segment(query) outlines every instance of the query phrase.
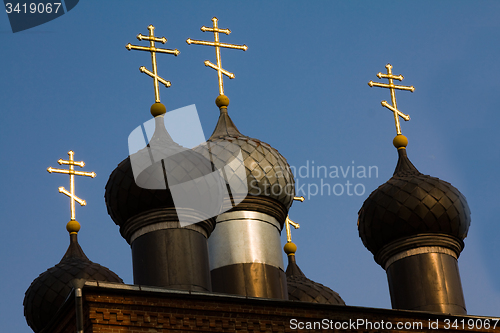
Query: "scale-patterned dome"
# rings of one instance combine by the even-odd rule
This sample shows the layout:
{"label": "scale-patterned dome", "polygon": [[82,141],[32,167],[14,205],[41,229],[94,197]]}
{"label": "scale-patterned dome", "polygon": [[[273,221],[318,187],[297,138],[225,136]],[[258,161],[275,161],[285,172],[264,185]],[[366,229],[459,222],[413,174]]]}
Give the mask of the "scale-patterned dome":
{"label": "scale-patterned dome", "polygon": [[[296,263],[295,254],[290,253],[295,253],[296,247],[293,243],[286,243],[289,246],[285,246],[285,251],[287,252],[289,261],[286,273],[288,296],[289,300],[326,304],[346,305],[344,301],[337,292],[321,284],[307,278]],[[294,251],[288,251],[292,248]],[[293,244],[292,247],[289,244]]]}
{"label": "scale-patterned dome", "polygon": [[28,325],[36,332],[41,331],[53,318],[66,299],[73,287],[72,282],[75,279],[80,279],[109,282],[123,283],[122,279],[107,268],[91,261],[87,258],[77,241],[77,234],[71,234],[69,248],[59,263],[42,274],[34,280],[26,292],[23,304],[24,306],[24,312]]}
{"label": "scale-patterned dome", "polygon": [[427,175],[421,174],[410,161],[407,156],[406,149],[398,149],[399,159],[393,177],[370,194],[359,211],[358,227],[360,236],[364,244],[374,255],[384,246],[395,240],[424,233],[438,233],[450,235],[462,241],[466,237],[470,224],[470,211],[465,197],[454,187],[449,183]]}
{"label": "scale-patterned dome", "polygon": [[[176,199],[180,196],[189,197],[204,198],[196,202],[203,204],[202,211],[207,212],[220,211],[221,203],[217,201],[223,185],[222,180],[218,182],[208,176],[214,171],[210,161],[197,152],[183,147],[174,142],[164,127],[163,118],[156,116],[155,120],[156,126],[155,132],[147,147],[141,150],[122,161],[112,173],[106,185],[105,200],[109,214],[115,223],[121,227],[122,235],[127,238],[123,233],[126,228],[127,220],[139,214],[150,210],[164,208],[175,208],[174,200],[170,189],[173,185],[177,185],[196,180],[196,186],[192,187],[177,186]],[[136,180],[133,172],[139,173]],[[180,194],[179,189],[185,191]],[[208,228],[213,230],[213,226]],[[126,230],[128,235],[130,230]]]}
{"label": "scale-patterned dome", "polygon": [[[257,139],[251,138],[241,134],[229,116],[226,107],[220,107],[221,113],[216,128],[207,143],[195,148],[196,151],[211,159],[217,169],[231,168],[226,174],[227,180],[232,189],[244,189],[240,194],[240,200],[246,197],[242,204],[234,209],[246,209],[245,203],[256,197],[268,199],[272,206],[275,201],[283,206],[279,215],[283,215],[283,221],[286,216],[287,212],[291,205],[295,194],[294,178],[286,159],[275,149],[268,144]],[[243,163],[228,163],[238,158],[240,151]],[[240,169],[244,167],[244,172]]]}

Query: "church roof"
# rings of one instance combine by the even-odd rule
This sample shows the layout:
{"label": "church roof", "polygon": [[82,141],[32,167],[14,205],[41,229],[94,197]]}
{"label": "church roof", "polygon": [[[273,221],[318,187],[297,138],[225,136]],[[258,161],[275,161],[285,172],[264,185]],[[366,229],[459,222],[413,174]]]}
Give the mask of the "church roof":
{"label": "church roof", "polygon": [[[285,246],[285,250],[288,255],[288,266],[286,270],[286,275],[288,291],[288,296],[289,300],[326,304],[346,305],[344,301],[339,294],[328,287],[307,278],[299,267],[296,262],[295,254],[296,246],[293,245],[293,251],[289,251],[290,247]],[[293,244],[289,241],[288,245]]]}
{"label": "church roof", "polygon": [[[129,219],[139,214],[156,209],[168,208],[172,209],[172,214],[176,215],[176,206],[170,190],[171,186],[185,183],[196,179],[200,182],[206,180],[203,184],[198,185],[194,194],[192,190],[188,195],[198,194],[209,205],[213,203],[209,200],[216,197],[222,185],[207,180],[202,177],[213,172],[211,161],[195,151],[183,147],[172,140],[164,125],[164,119],[161,115],[155,117],[155,131],[150,141],[146,147],[122,161],[112,173],[106,185],[105,199],[108,212],[115,223],[121,227],[122,236],[130,242],[130,236],[137,227],[129,226]],[[208,223],[206,227],[209,234],[213,229],[214,225]],[[184,188],[178,186],[176,196],[180,195],[179,190]],[[186,191],[192,189],[186,187]]]}
{"label": "church roof", "polygon": [[[295,192],[293,175],[285,158],[274,148],[265,142],[241,134],[228,114],[227,105],[221,104],[220,109],[220,115],[215,129],[207,143],[193,149],[211,159],[217,169],[231,168],[227,175],[232,191],[233,197],[247,198],[235,209],[248,209],[249,201],[258,197],[270,201],[268,205],[270,209],[279,210],[276,214],[264,211],[279,218],[283,222],[292,203]],[[242,161],[244,172],[240,169]],[[254,207],[249,210],[259,210]]]}
{"label": "church roof", "polygon": [[446,181],[420,173],[408,158],[406,148],[398,149],[399,159],[393,177],[373,191],[365,201],[359,212],[358,228],[360,236],[364,244],[374,255],[383,247],[389,243],[398,239],[424,233],[439,233],[455,237],[461,241],[466,237],[470,223],[470,211],[466,200],[459,190]]}
{"label": "church roof", "polygon": [[78,279],[97,281],[123,283],[122,279],[107,268],[89,260],[84,253],[77,240],[77,233],[70,234],[70,244],[65,254],[59,263],[42,274],[34,280],[26,292],[23,304],[24,306],[24,312],[28,325],[32,328],[34,332],[40,332],[54,317],[59,309],[64,303],[73,288],[73,280]]}

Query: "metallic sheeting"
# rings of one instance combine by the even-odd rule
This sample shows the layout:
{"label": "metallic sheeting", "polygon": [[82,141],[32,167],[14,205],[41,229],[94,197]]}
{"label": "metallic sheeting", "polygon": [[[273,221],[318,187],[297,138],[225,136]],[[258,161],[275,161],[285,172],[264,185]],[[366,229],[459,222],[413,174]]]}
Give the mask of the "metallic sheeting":
{"label": "metallic sheeting", "polygon": [[131,245],[132,251],[134,284],[164,287],[178,289],[201,291],[211,291],[211,285],[210,274],[208,264],[208,251],[206,238],[200,233],[193,230],[183,228],[181,229],[163,229],[153,232],[147,233],[137,238]]}
{"label": "metallic sheeting", "polygon": [[424,253],[413,255],[394,262],[387,268],[387,273],[391,297],[392,307],[395,309],[426,311],[457,314],[466,314],[466,308],[459,273],[457,261],[453,256],[442,253]]}
{"label": "metallic sheeting", "polygon": [[222,267],[211,271],[212,287],[214,292],[234,294],[253,297],[257,297],[281,299],[288,299],[288,293],[285,273],[280,269],[275,267],[259,263],[241,263]]}
{"label": "metallic sheeting", "polygon": [[280,224],[276,219],[266,214],[256,212],[244,211],[222,213],[217,219],[217,226],[208,241],[210,258],[210,270],[234,264],[243,263],[261,263],[273,266],[278,268],[284,270],[281,248],[280,235]]}

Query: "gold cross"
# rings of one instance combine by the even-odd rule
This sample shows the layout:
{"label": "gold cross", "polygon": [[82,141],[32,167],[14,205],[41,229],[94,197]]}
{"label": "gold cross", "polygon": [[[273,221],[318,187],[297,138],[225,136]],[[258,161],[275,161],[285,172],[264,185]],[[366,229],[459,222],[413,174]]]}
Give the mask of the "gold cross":
{"label": "gold cross", "polygon": [[391,93],[392,105],[389,105],[386,100],[381,102],[382,106],[386,107],[394,113],[395,122],[397,133],[398,135],[402,134],[400,125],[399,116],[400,116],[406,121],[410,121],[410,116],[403,113],[398,110],[396,102],[395,89],[403,90],[407,90],[413,92],[415,88],[413,86],[409,86],[395,85],[393,82],[394,79],[401,81],[405,78],[401,75],[396,76],[392,74],[392,65],[388,63],[385,67],[387,68],[387,75],[380,72],[377,75],[378,78],[386,78],[389,80],[389,84],[377,83],[370,80],[368,84],[371,87],[375,86],[378,87],[389,88]]}
{"label": "gold cross", "polygon": [[68,160],[59,159],[58,162],[61,165],[69,165],[69,169],[57,169],[50,167],[46,170],[50,173],[55,173],[70,174],[70,189],[69,193],[64,187],[59,187],[59,192],[64,194],[71,198],[70,203],[71,221],[75,221],[75,201],[79,203],[82,207],[86,205],[86,201],[76,196],[75,193],[74,176],[86,176],[94,178],[97,174],[94,172],[89,172],[75,171],[74,168],[75,165],[82,167],[86,164],[82,161],[74,161],[74,154],[73,150],[68,152],[69,158]]}
{"label": "gold cross", "polygon": [[160,102],[159,87],[158,81],[166,86],[167,88],[171,86],[171,82],[159,77],[157,73],[156,52],[178,55],[181,52],[176,49],[172,50],[168,49],[155,48],[155,42],[160,42],[164,44],[168,41],[165,37],[158,38],[154,36],[154,31],[155,27],[153,25],[149,25],[148,28],[149,32],[149,36],[145,36],[141,34],[137,34],[137,39],[141,41],[146,40],[150,41],[150,47],[145,47],[128,44],[125,46],[129,50],[138,50],[147,51],[151,52],[151,55],[153,71],[147,70],[145,66],[140,66],[140,71],[148,75],[154,79],[155,96],[155,100],[158,104]]}
{"label": "gold cross", "polygon": [[[287,237],[287,242],[291,242],[292,241],[291,236],[291,232],[290,225],[292,225],[295,229],[299,229],[300,227],[301,226],[297,223],[291,220],[287,214],[287,216],[285,222],[286,233]],[[300,197],[294,197],[293,200],[300,201],[302,202],[306,199],[302,196]]]}
{"label": "gold cross", "polygon": [[212,18],[213,28],[202,26],[200,30],[204,32],[209,31],[214,33],[214,42],[205,41],[193,40],[189,38],[185,41],[189,44],[194,44],[211,46],[215,46],[216,51],[216,55],[217,65],[215,65],[211,62],[207,60],[204,62],[205,66],[210,67],[218,71],[219,93],[220,95],[224,95],[223,80],[222,74],[226,75],[231,79],[235,79],[235,75],[225,70],[221,66],[220,46],[221,47],[236,49],[245,51],[249,48],[245,45],[238,45],[222,43],[219,42],[219,33],[224,33],[228,35],[232,32],[228,29],[218,29],[218,20],[215,16],[214,18]]}

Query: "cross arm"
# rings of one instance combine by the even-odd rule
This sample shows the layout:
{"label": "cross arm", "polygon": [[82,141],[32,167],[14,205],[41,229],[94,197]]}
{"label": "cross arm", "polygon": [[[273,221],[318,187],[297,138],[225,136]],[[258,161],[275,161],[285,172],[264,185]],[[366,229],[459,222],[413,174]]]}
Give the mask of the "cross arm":
{"label": "cross arm", "polygon": [[70,170],[61,169],[51,168],[53,167],[48,167],[47,170],[50,173],[57,173],[66,174],[70,174]]}
{"label": "cross arm", "polygon": [[388,101],[383,101],[382,100],[381,105],[389,109],[395,113],[396,114],[402,117],[405,121],[409,121],[410,120],[410,116],[403,113],[397,109],[395,108],[391,105],[386,102]]}
{"label": "cross arm", "polygon": [[97,177],[95,172],[86,172],[78,171],[74,171],[74,174],[80,176],[87,176],[93,178]]}
{"label": "cross arm", "polygon": [[160,53],[173,54],[176,56],[180,54],[180,53],[181,52],[176,49],[173,50],[169,49],[164,49],[152,47],[145,47],[133,45],[129,43],[129,44],[125,45],[128,50],[139,50],[151,52],[156,52]]}
{"label": "cross arm", "polygon": [[145,68],[147,67],[142,66],[139,68],[141,72],[146,74],[153,78],[157,78],[159,82],[160,82],[166,86],[168,89],[171,85],[171,82],[160,77],[155,75],[150,71]]}
{"label": "cross arm", "polygon": [[413,92],[416,89],[412,86],[405,86],[390,84],[386,84],[370,81],[369,80],[368,85],[371,87],[375,86],[376,87],[390,88],[394,89],[405,90]]}
{"label": "cross arm", "polygon": [[64,194],[78,202],[81,206],[85,206],[86,205],[86,201],[82,199],[77,197],[77,196],[71,194],[71,193],[64,189],[64,187],[59,187],[59,192]]}
{"label": "cross arm", "polygon": [[61,159],[59,159],[58,162],[61,165],[76,165],[82,167],[86,166],[85,165],[85,162],[81,161],[69,161]]}
{"label": "cross arm", "polygon": [[293,221],[288,218],[288,223],[294,227],[295,229],[299,229],[300,228],[300,224]]}
{"label": "cross arm", "polygon": [[234,73],[228,72],[228,71],[218,67],[214,64],[207,60],[204,62],[205,66],[210,67],[216,70],[220,71],[231,79],[234,79],[235,77]]}
{"label": "cross arm", "polygon": [[163,43],[164,45],[167,41],[168,40],[164,37],[158,38],[160,37],[155,37],[147,36],[140,34],[138,34],[137,37],[137,39],[141,41],[144,40],[159,42]]}
{"label": "cross arm", "polygon": [[245,45],[239,45],[229,44],[217,42],[202,41],[198,40],[193,40],[189,38],[185,41],[189,44],[193,44],[210,46],[221,47],[227,48],[238,49],[246,51],[249,48]]}
{"label": "cross arm", "polygon": [[230,29],[222,29],[209,27],[203,26],[201,27],[201,31],[205,32],[209,31],[210,32],[214,32],[223,33],[227,35],[228,35],[232,32],[231,31]]}
{"label": "cross arm", "polygon": [[389,74],[384,74],[380,72],[377,75],[377,77],[381,78],[394,79],[401,81],[405,78],[401,75],[395,76],[397,75]]}

